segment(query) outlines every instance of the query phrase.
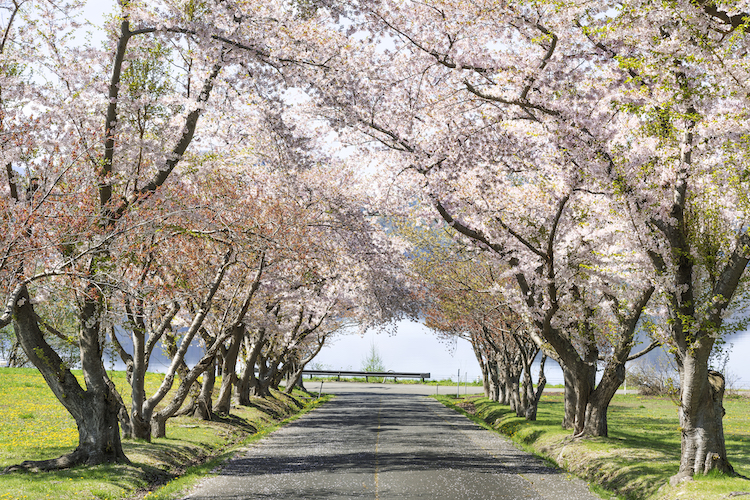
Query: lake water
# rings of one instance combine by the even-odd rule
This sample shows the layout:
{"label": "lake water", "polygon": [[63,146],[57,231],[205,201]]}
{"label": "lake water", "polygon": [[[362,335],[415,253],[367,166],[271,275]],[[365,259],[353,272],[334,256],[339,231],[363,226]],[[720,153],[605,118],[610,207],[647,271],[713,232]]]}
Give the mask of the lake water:
{"label": "lake water", "polygon": [[[415,372],[431,372],[433,379],[456,379],[460,370],[461,379],[474,380],[482,376],[469,343],[460,339],[453,343],[438,340],[433,333],[419,323],[403,322],[395,335],[376,334],[369,332],[363,337],[355,334],[342,336],[326,346],[313,363],[322,364],[321,368],[329,369],[358,370],[372,345],[376,346],[388,370]],[[726,370],[728,385],[736,389],[750,389],[750,330],[728,337],[726,344],[729,354]],[[562,369],[552,360],[548,360],[545,367],[545,373],[549,384],[563,384]],[[169,360],[157,347],[151,361],[150,371],[163,372],[168,369]],[[628,364],[629,369],[637,363],[658,363],[669,355],[657,348],[642,359]],[[202,351],[196,339],[188,352],[186,361],[190,367],[200,359]],[[123,370],[125,365],[118,358],[109,352],[105,358],[105,365],[108,369]],[[131,351],[128,337],[123,335],[121,340],[126,350]],[[538,373],[538,363],[532,371],[535,378]]]}
{"label": "lake water", "polygon": [[[728,388],[737,389],[750,389],[750,343],[750,331],[744,331],[727,338],[725,350],[728,351],[728,358],[725,370]],[[670,355],[663,349],[658,348],[638,360],[627,363],[628,370],[639,364],[653,364],[662,363],[670,359]],[[548,360],[545,365],[545,374],[549,384],[564,384],[562,370],[554,360]],[[535,378],[538,373],[538,361],[532,371]],[[634,349],[635,353],[644,346],[638,346]],[[714,366],[715,369],[721,369],[721,366]]]}

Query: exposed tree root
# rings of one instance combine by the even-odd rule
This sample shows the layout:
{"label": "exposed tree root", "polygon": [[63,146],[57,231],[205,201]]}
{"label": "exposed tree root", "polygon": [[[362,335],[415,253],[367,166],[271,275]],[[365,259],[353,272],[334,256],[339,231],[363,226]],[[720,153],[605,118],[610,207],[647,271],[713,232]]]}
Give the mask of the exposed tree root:
{"label": "exposed tree root", "polygon": [[3,473],[15,472],[23,470],[37,472],[42,472],[67,469],[80,465],[98,465],[104,463],[123,463],[130,464],[130,460],[124,455],[118,456],[99,452],[92,453],[78,448],[72,452],[53,459],[34,461],[25,461],[20,464],[9,466],[4,469]]}

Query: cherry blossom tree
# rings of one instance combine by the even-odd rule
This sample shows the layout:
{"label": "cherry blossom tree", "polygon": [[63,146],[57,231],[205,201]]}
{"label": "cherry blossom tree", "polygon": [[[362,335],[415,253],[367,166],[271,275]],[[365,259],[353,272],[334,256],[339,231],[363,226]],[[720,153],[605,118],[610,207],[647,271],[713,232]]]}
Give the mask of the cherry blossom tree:
{"label": "cherry blossom tree", "polygon": [[[263,100],[273,98],[285,84],[278,71],[284,64],[304,63],[308,56],[287,43],[295,32],[271,27],[305,22],[296,3],[274,2],[237,5],[223,3],[214,8],[199,3],[122,2],[107,28],[109,37],[103,50],[74,42],[77,4],[40,1],[12,2],[11,15],[3,18],[3,132],[10,140],[2,144],[3,163],[7,166],[8,182],[3,200],[4,223],[2,278],[7,299],[2,325],[12,323],[26,355],[39,368],[53,392],[76,420],[80,436],[78,449],[59,459],[26,465],[31,467],[53,468],[127,460],[122,451],[117,418],[123,405],[102,364],[104,331],[121,318],[110,314],[111,296],[120,286],[115,245],[140,227],[135,212],[166,184],[194,141],[202,148],[235,145],[254,123],[219,125],[233,106],[249,114],[247,101],[233,101],[239,94]],[[83,386],[43,336],[34,303],[44,299],[44,288],[58,287],[74,297],[79,319],[79,338]],[[204,114],[208,119],[201,130],[198,123]],[[271,40],[274,32],[286,40]],[[153,65],[142,60],[147,53]]]}
{"label": "cherry blossom tree", "polygon": [[[395,250],[378,221],[367,217],[364,210],[367,202],[358,191],[361,185],[353,180],[351,172],[345,169],[337,171],[332,165],[319,165],[278,176],[276,182],[269,180],[268,185],[284,209],[278,226],[282,230],[275,234],[267,252],[274,265],[269,267],[266,277],[267,285],[261,289],[263,307],[255,308],[253,319],[248,321],[255,336],[248,340],[245,368],[239,385],[240,401],[247,401],[247,393],[266,396],[270,388],[276,388],[284,378],[295,381],[304,366],[320,348],[328,335],[355,324],[361,329],[382,325],[405,315],[417,313],[410,300],[411,290],[405,279],[403,257]],[[258,377],[253,373],[257,365]]]}
{"label": "cherry blossom tree", "polygon": [[[749,40],[743,30],[749,14],[718,4],[704,2],[671,4],[657,9],[636,2],[615,18],[600,24],[613,28],[605,37],[587,33],[605,55],[619,60],[621,69],[638,83],[638,93],[617,97],[630,126],[617,137],[609,148],[625,159],[603,165],[603,173],[627,194],[631,212],[639,223],[643,242],[662,285],[669,311],[668,336],[680,373],[680,417],[683,453],[676,481],[713,470],[732,472],[725,449],[722,423],[724,379],[718,372],[710,371],[709,360],[717,340],[733,325],[725,318],[739,307],[744,307],[743,296],[733,302],[746,273],[748,240],[747,180],[741,158],[747,158],[747,90],[748,61],[744,55]],[[624,40],[633,29],[656,36],[650,44],[637,44]],[[635,142],[638,146],[626,155],[616,149]]]}
{"label": "cherry blossom tree", "polygon": [[419,228],[407,221],[396,225],[398,234],[412,244],[410,262],[416,279],[423,287],[421,306],[426,326],[445,336],[458,336],[470,342],[482,371],[485,395],[496,401],[510,405],[517,415],[536,420],[537,406],[546,382],[544,367],[547,354],[542,354],[539,379],[536,385],[530,369],[541,348],[526,332],[528,325],[526,319],[512,309],[504,296],[512,285],[511,280],[499,278],[506,273],[495,259],[485,253],[455,242],[449,227]]}
{"label": "cherry blossom tree", "polygon": [[[634,222],[614,214],[622,200],[593,175],[601,162],[601,151],[592,151],[584,136],[593,117],[611,118],[611,112],[597,115],[580,103],[592,103],[610,112],[609,101],[596,101],[594,91],[573,92],[578,74],[613,85],[626,79],[618,67],[593,68],[587,61],[598,51],[581,28],[570,24],[569,13],[539,5],[500,8],[494,3],[435,2],[429,3],[366,1],[328,4],[350,34],[356,32],[360,41],[328,68],[324,84],[311,91],[326,117],[342,131],[343,141],[361,146],[363,158],[376,156],[382,165],[391,165],[402,189],[406,183],[414,187],[407,193],[435,212],[455,230],[497,256],[517,283],[514,303],[529,316],[538,343],[553,349],[568,375],[566,425],[574,428],[577,435],[606,433],[606,412],[587,410],[594,387],[601,348],[613,339],[601,317],[610,301],[633,309],[633,315],[617,315],[625,356],[607,356],[607,361],[622,366],[630,353],[632,337],[652,292],[651,278],[639,270],[647,259],[623,234]],[[578,107],[566,107],[581,123],[564,119],[559,103],[574,101]],[[564,47],[553,27],[566,36]],[[610,398],[596,398],[605,408]],[[597,425],[587,425],[586,418],[596,419]],[[363,144],[362,137],[372,138],[371,144]],[[607,376],[607,387],[616,382]],[[625,374],[621,366],[614,373]]]}
{"label": "cherry blossom tree", "polygon": [[[321,102],[331,109],[346,110],[333,116],[337,122],[355,127],[407,159],[393,162],[419,171],[426,181],[427,194],[444,219],[466,235],[507,258],[518,271],[519,286],[540,327],[538,334],[558,352],[566,369],[584,373],[597,362],[590,333],[577,337],[558,336],[566,318],[575,318],[580,332],[593,332],[607,323],[595,319],[607,296],[623,333],[629,332],[655,289],[667,301],[670,336],[681,372],[680,414],[683,443],[679,478],[716,469],[731,472],[723,443],[721,417],[722,379],[709,371],[708,360],[747,265],[746,187],[741,158],[746,158],[746,14],[734,6],[706,2],[581,4],[497,4],[493,2],[407,2],[365,1],[331,5],[367,45],[342,55],[342,66],[362,55],[375,63],[371,68],[356,63],[339,72],[330,72],[336,92],[321,91]],[[586,289],[575,279],[584,263],[579,259],[560,262],[571,230],[586,220],[570,214],[611,204],[618,207],[619,216],[595,226],[603,243],[605,235],[620,235],[610,247],[598,247],[595,255],[615,256],[623,248],[634,257],[626,269],[650,269],[652,276],[635,275],[610,274],[599,289]],[[546,214],[533,212],[537,201],[518,204],[514,217],[529,218],[525,229],[493,214],[498,201],[491,188],[517,177],[530,186],[541,185],[518,172],[536,172],[553,198]],[[585,429],[582,399],[593,385],[577,375],[575,428]],[[471,179],[474,195],[458,200],[457,179]],[[519,245],[532,253],[528,262],[512,254]],[[545,230],[535,235],[521,231],[535,225]],[[613,289],[628,296],[612,300]],[[587,347],[579,357],[574,348]],[[621,316],[628,308],[636,314]]]}

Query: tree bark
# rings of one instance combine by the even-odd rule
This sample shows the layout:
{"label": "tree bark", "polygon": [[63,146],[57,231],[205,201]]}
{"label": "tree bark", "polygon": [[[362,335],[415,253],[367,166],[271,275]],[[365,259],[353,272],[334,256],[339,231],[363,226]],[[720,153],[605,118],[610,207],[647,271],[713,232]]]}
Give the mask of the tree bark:
{"label": "tree bark", "polygon": [[242,340],[245,334],[245,326],[241,323],[234,325],[233,331],[230,340],[230,344],[224,356],[222,374],[222,382],[219,395],[213,408],[213,412],[224,415],[229,415],[231,408],[231,402],[232,390],[237,381],[236,369],[236,365]]}
{"label": "tree bark", "polygon": [[625,366],[622,364],[615,367],[611,370],[605,372],[602,379],[596,388],[592,393],[587,403],[582,434],[589,436],[608,436],[608,428],[607,413],[609,405],[617,390],[625,379]]}
{"label": "tree bark", "polygon": [[542,353],[538,381],[536,391],[533,386],[533,380],[531,374],[531,364],[525,366],[524,385],[525,395],[525,418],[529,421],[535,421],[537,416],[538,404],[540,400],[547,382],[544,369],[547,356]]}
{"label": "tree bark", "polygon": [[317,356],[322,349],[324,345],[326,337],[323,335],[318,338],[315,345],[305,358],[302,359],[295,363],[294,368],[287,376],[287,380],[285,390],[286,394],[291,395],[295,386],[299,387],[303,390],[306,390],[301,382],[302,373],[307,364],[316,356]]}
{"label": "tree bark", "polygon": [[478,334],[472,333],[471,338],[471,344],[482,373],[483,388],[485,397],[492,399],[493,401],[497,401],[497,398],[492,397],[494,392],[492,388],[492,383],[490,380],[489,357],[489,353],[485,352],[482,345],[481,339]]}
{"label": "tree bark", "polygon": [[505,371],[496,356],[490,365],[493,370],[493,380],[495,384],[495,390],[497,393],[497,402],[503,405],[508,405],[510,404],[505,377]]}
{"label": "tree bark", "polygon": [[209,363],[209,366],[203,375],[200,392],[193,402],[191,406],[185,414],[197,419],[208,421],[213,420],[213,395],[216,377],[216,368],[217,360],[215,357],[213,362]]}
{"label": "tree bark", "polygon": [[177,392],[170,403],[158,413],[154,411],[156,406],[163,400],[172,387],[177,370],[184,365],[184,357],[192,340],[199,331],[211,307],[212,302],[230,264],[231,250],[225,254],[223,261],[214,278],[204,300],[193,318],[191,325],[185,334],[179,347],[172,355],[172,360],[162,383],[155,393],[142,404],[143,419],[151,422],[151,431],[152,437],[165,437],[165,421],[175,414],[189,394],[194,382],[209,366],[213,361],[220,344],[224,341],[226,337],[220,336],[207,351],[196,366],[183,375]]}
{"label": "tree bark", "polygon": [[126,296],[125,303],[129,321],[132,326],[131,336],[133,344],[133,356],[127,354],[112,331],[113,340],[122,359],[126,364],[129,382],[131,386],[131,409],[130,414],[131,432],[128,437],[145,440],[151,442],[151,429],[150,424],[152,412],[152,408],[145,404],[147,401],[145,385],[145,378],[153,348],[159,340],[170,327],[172,320],[179,310],[179,306],[175,301],[162,319],[157,330],[151,333],[147,342],[146,337],[147,328],[144,319],[144,309],[142,300],[138,299],[135,312],[131,306],[130,301]]}
{"label": "tree bark", "polygon": [[506,368],[506,390],[509,395],[509,403],[511,408],[516,414],[516,416],[523,416],[524,410],[520,396],[520,374],[514,373],[508,368]]}
{"label": "tree bark", "polygon": [[257,383],[255,375],[255,368],[262,348],[265,342],[265,329],[261,328],[258,332],[257,338],[252,343],[246,338],[246,350],[247,356],[243,373],[237,386],[237,398],[240,405],[246,406],[250,406],[250,397]]}
{"label": "tree bark", "polygon": [[563,429],[574,429],[577,400],[575,388],[575,379],[574,375],[564,364],[560,363],[563,374],[564,382],[564,414],[562,424],[561,423]]}
{"label": "tree bark", "polygon": [[706,474],[715,470],[725,474],[734,474],[734,470],[728,460],[725,444],[722,419],[725,413],[723,406],[723,398],[725,386],[725,379],[719,372],[702,369],[707,365],[698,360],[687,358],[680,371],[681,379],[681,403],[679,411],[681,434],[681,456],[679,473],[670,480],[673,484],[697,474]]}
{"label": "tree bark", "polygon": [[265,397],[270,396],[270,391],[271,375],[267,360],[261,352],[257,358],[258,375],[251,374],[250,383],[250,396]]}
{"label": "tree bark", "polygon": [[645,354],[655,347],[659,343],[653,343],[641,352],[631,357],[630,353],[634,342],[636,328],[642,314],[655,290],[652,285],[642,291],[638,300],[632,307],[627,307],[629,314],[622,313],[619,302],[612,296],[614,312],[618,319],[618,339],[613,352],[606,365],[600,381],[589,397],[587,404],[582,435],[593,436],[608,436],[607,411],[612,399],[624,381],[626,373],[625,366],[626,362],[637,358]]}
{"label": "tree bark", "polygon": [[215,356],[218,346],[214,345],[190,371],[187,375],[181,382],[175,394],[170,402],[158,412],[154,412],[151,420],[152,430],[152,437],[159,438],[166,437],[166,421],[177,413],[187,397],[193,384],[201,374],[205,372],[214,361]]}

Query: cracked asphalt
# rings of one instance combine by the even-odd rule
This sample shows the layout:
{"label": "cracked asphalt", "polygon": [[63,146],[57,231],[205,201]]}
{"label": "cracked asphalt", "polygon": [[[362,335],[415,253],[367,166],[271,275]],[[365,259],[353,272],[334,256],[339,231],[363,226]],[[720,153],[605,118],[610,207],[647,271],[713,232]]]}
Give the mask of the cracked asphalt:
{"label": "cracked asphalt", "polygon": [[520,451],[507,439],[479,427],[466,418],[425,395],[434,393],[435,387],[375,384],[326,384],[325,391],[338,394],[333,400],[238,453],[216,476],[205,479],[186,498],[191,500],[212,499],[393,499],[501,499],[594,500],[599,498],[589,491],[586,483],[546,464],[530,454]]}

